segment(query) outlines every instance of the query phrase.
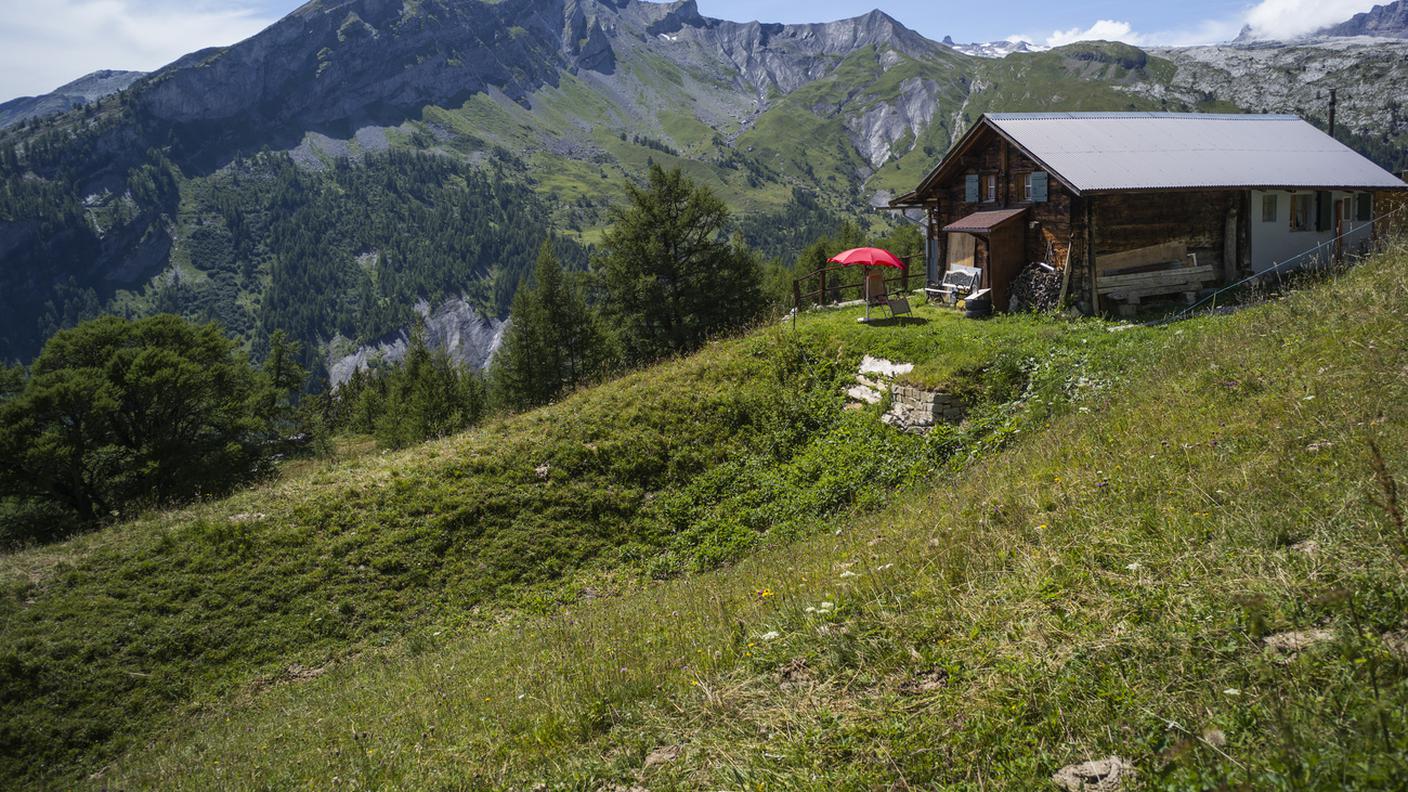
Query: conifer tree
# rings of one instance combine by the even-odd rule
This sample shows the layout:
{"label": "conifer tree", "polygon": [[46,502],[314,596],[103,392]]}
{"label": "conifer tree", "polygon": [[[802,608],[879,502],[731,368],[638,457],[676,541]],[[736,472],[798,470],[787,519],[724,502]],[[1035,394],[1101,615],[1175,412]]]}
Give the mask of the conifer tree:
{"label": "conifer tree", "polygon": [[587,304],[580,291],[565,274],[550,243],[545,241],[540,250],[532,284],[520,288],[513,301],[510,324],[495,360],[493,378],[498,399],[515,408],[524,408],[547,403],[598,375],[604,367],[609,357],[607,340],[599,319]]}
{"label": "conifer tree", "polygon": [[609,312],[631,362],[642,362],[700,347],[710,336],[754,320],[763,305],[757,259],[725,239],[722,232],[730,217],[724,203],[706,187],[694,184],[679,170],[667,171],[652,165],[645,187],[628,186],[629,203],[614,211],[613,226],[605,233],[604,254],[598,262],[605,276]]}

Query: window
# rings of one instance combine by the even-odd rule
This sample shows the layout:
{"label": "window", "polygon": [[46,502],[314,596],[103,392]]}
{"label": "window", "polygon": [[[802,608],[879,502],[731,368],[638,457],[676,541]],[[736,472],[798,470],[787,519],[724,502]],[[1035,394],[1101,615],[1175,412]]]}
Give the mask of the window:
{"label": "window", "polygon": [[1262,222],[1274,222],[1277,220],[1279,211],[1279,196],[1273,193],[1263,194],[1262,211]]}
{"label": "window", "polygon": [[1031,173],[1028,178],[1030,189],[1031,201],[1034,203],[1043,203],[1049,201],[1049,183],[1048,174],[1044,172],[1039,171]]}
{"label": "window", "polygon": [[1299,193],[1291,195],[1290,230],[1296,232],[1314,231],[1316,219],[1315,203],[1315,195],[1311,193]]}
{"label": "window", "polygon": [[1355,216],[1357,221],[1362,222],[1368,222],[1372,220],[1372,195],[1369,193],[1361,193],[1357,195],[1357,204]]}
{"label": "window", "polygon": [[992,203],[997,201],[997,186],[998,182],[996,174],[988,174],[983,176],[983,201]]}
{"label": "window", "polygon": [[1021,181],[1022,189],[1021,200],[1024,202],[1032,202],[1032,177],[1029,173],[1027,176],[1023,177]]}

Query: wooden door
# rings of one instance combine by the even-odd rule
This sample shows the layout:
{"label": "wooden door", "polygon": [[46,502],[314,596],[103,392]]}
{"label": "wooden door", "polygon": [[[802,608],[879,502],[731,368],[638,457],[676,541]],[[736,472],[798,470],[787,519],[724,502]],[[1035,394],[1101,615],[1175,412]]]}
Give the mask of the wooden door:
{"label": "wooden door", "polygon": [[1344,223],[1345,214],[1343,201],[1334,201],[1334,213],[1333,232],[1335,236],[1333,248],[1333,259],[1337,262],[1343,258],[1343,245]]}

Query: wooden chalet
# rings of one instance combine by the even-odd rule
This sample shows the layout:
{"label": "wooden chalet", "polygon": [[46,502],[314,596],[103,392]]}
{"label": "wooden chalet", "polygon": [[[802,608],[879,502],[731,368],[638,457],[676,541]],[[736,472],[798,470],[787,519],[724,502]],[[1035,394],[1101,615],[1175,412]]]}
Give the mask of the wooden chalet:
{"label": "wooden chalet", "polygon": [[892,207],[925,210],[928,222],[928,281],[937,290],[950,271],[972,272],[988,290],[998,311],[1007,308],[1013,278],[1037,261],[1063,272],[1065,300],[1087,314],[1134,307],[1145,299],[1196,295],[1255,273],[1281,271],[1364,247],[1372,237],[1376,203],[1392,192],[1408,189],[1404,182],[1295,116],[1150,113],[1066,113],[1058,114],[984,114],[912,193],[895,198]]}

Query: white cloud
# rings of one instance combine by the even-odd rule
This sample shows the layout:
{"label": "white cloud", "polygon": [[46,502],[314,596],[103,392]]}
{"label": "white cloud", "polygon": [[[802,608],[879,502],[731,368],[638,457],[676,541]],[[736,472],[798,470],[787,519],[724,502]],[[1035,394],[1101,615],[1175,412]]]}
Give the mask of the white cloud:
{"label": "white cloud", "polygon": [[187,53],[210,46],[230,44],[252,35],[273,22],[240,0],[177,3],[164,0],[45,0],[19,3],[5,10],[0,35],[0,101],[16,96],[45,93],[91,71],[105,68],[152,71]]}
{"label": "white cloud", "polygon": [[1375,4],[1374,0],[1262,0],[1245,15],[1245,22],[1251,25],[1256,36],[1264,38],[1283,39],[1311,33],[1322,28],[1342,22],[1359,13],[1370,10]]}
{"label": "white cloud", "polygon": [[1100,20],[1085,29],[1077,27],[1062,31],[1055,31],[1048,35],[1043,43],[1049,46],[1061,46],[1078,42],[1099,40],[1120,41],[1136,45],[1144,42],[1144,37],[1134,32],[1132,25],[1126,21],[1108,20]]}
{"label": "white cloud", "polygon": [[1262,0],[1237,16],[1204,20],[1185,28],[1164,31],[1140,32],[1128,21],[1104,19],[1084,28],[1078,26],[1045,34],[1009,36],[1010,41],[1022,40],[1054,47],[1082,41],[1103,40],[1119,41],[1137,46],[1185,46],[1225,42],[1235,38],[1244,25],[1251,25],[1256,37],[1284,39],[1306,34],[1346,20],[1354,15],[1368,10],[1375,4],[1373,0]]}

